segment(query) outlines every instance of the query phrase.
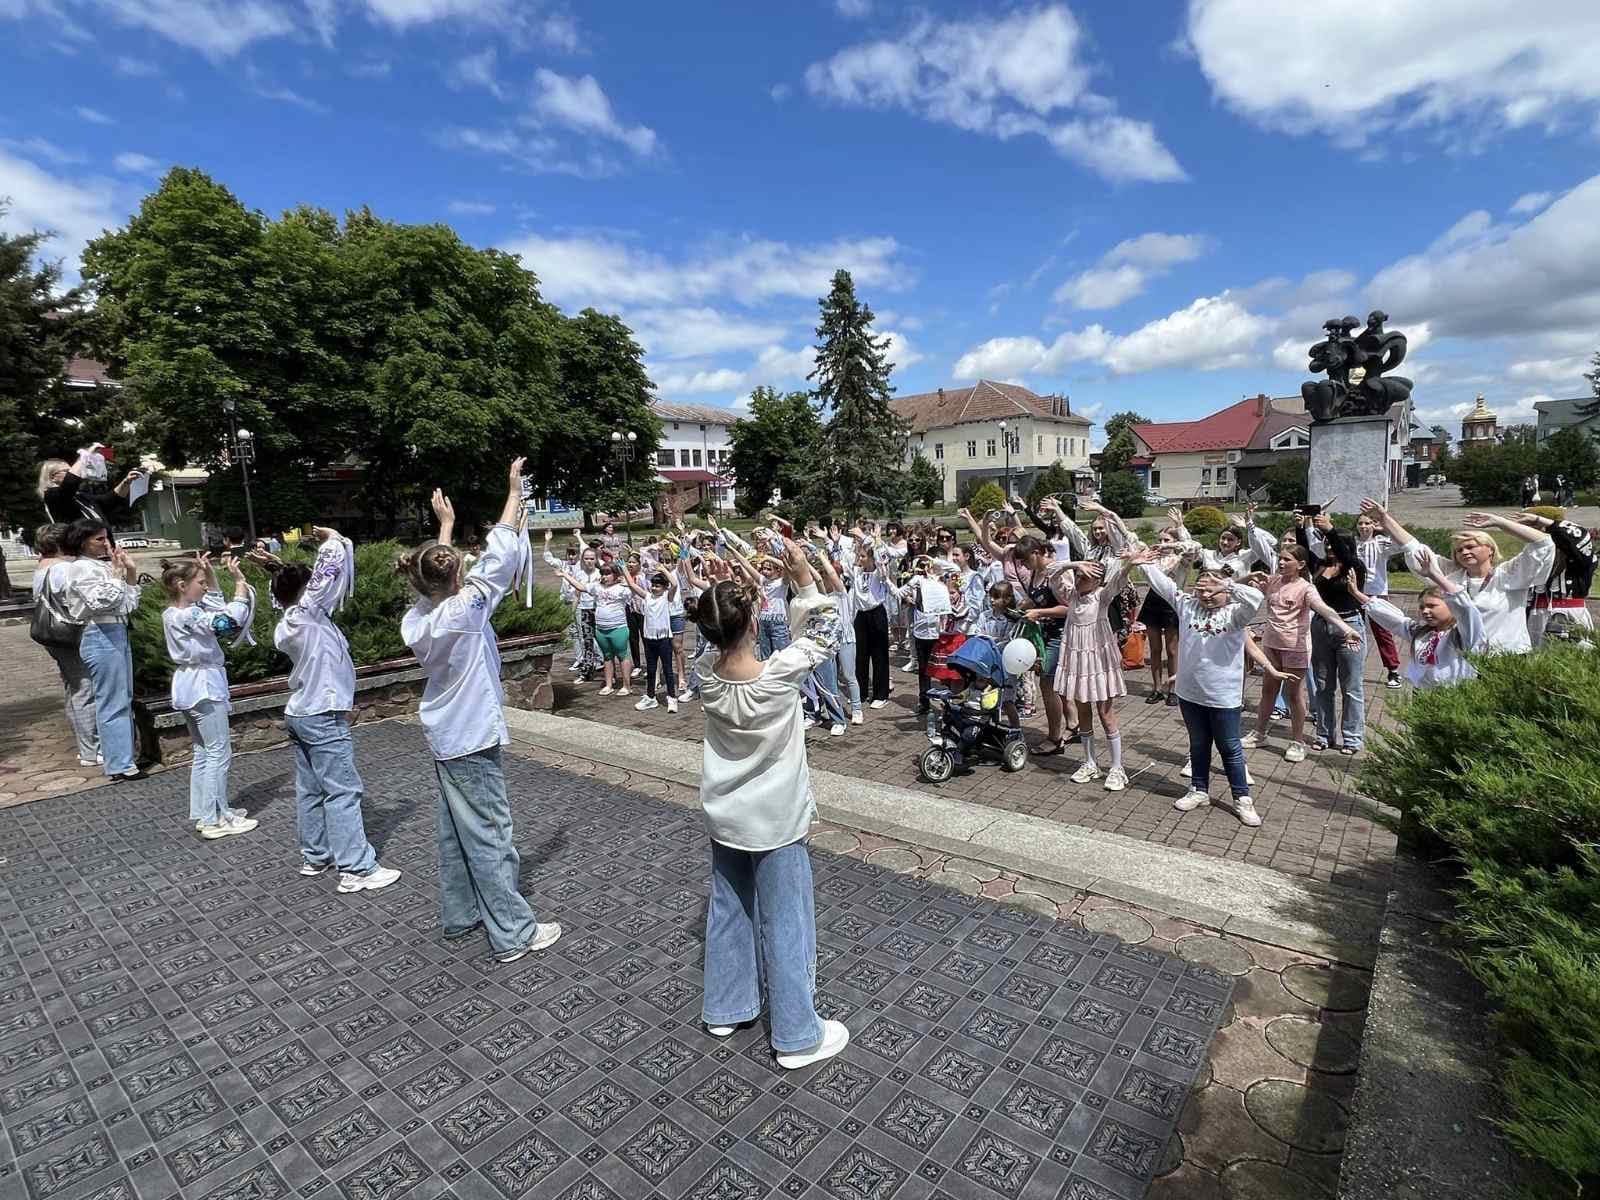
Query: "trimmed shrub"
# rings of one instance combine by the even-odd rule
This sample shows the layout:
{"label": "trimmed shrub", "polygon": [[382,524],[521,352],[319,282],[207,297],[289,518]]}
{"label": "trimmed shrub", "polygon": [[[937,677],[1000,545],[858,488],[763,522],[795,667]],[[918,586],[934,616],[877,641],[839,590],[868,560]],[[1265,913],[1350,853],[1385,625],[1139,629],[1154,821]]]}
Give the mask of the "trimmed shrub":
{"label": "trimmed shrub", "polygon": [[[393,571],[393,563],[408,547],[395,541],[358,545],[356,588],[334,619],[347,637],[356,667],[408,655],[398,623],[415,598],[408,584]],[[166,693],[174,670],[166,651],[162,614],[168,599],[158,581],[144,586],[139,607],[129,621],[136,691],[145,695]],[[226,652],[229,682],[238,685],[289,673],[290,661],[273,646],[273,630],[280,615],[271,608],[266,573],[247,562],[244,574],[257,590],[257,607],[252,633],[257,644]],[[524,609],[520,596],[507,595],[491,619],[500,637],[565,631],[570,625],[570,611],[554,589],[535,588],[533,607]],[[309,552],[289,547],[280,556],[286,561],[311,561]],[[218,569],[223,592],[231,598],[232,581]]]}
{"label": "trimmed shrub", "polygon": [[985,481],[979,486],[973,489],[964,506],[979,520],[991,512],[1003,508],[1006,502],[1006,497],[999,485],[991,481]]}
{"label": "trimmed shrub", "polygon": [[1144,513],[1146,489],[1139,476],[1126,469],[1104,473],[1101,481],[1100,498],[1102,503],[1118,515],[1125,518],[1140,518]]}
{"label": "trimmed shrub", "polygon": [[1228,518],[1221,509],[1208,505],[1201,505],[1188,510],[1184,515],[1185,526],[1197,539],[1218,534],[1228,525]]}
{"label": "trimmed shrub", "polygon": [[1397,729],[1377,732],[1360,779],[1368,794],[1401,810],[1407,837],[1458,863],[1456,932],[1464,943],[1466,962],[1499,1008],[1497,1019],[1510,1056],[1504,1081],[1511,1112],[1507,1130],[1520,1151],[1563,1172],[1576,1186],[1600,1184],[1600,819],[1600,649],[1592,645],[1551,645],[1533,654],[1481,656],[1478,678],[1452,688],[1420,692],[1400,707]]}

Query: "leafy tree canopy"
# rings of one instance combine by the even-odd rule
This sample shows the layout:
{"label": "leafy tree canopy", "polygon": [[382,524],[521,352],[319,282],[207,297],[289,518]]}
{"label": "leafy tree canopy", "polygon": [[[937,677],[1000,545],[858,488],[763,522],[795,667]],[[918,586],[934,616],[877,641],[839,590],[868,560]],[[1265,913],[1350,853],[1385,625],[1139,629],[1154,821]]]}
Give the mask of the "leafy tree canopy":
{"label": "leafy tree canopy", "polygon": [[731,468],[736,482],[736,506],[745,516],[752,516],[766,506],[774,489],[781,492],[787,503],[805,492],[822,429],[822,422],[809,394],[803,391],[780,393],[769,387],[758,387],[751,393],[748,416],[735,422],[729,430]]}

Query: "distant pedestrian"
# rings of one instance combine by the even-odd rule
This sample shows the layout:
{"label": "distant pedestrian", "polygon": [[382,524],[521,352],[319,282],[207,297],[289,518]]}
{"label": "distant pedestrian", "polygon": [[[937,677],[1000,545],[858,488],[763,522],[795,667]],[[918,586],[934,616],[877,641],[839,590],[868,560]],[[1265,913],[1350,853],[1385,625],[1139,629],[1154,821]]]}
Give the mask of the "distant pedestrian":
{"label": "distant pedestrian", "polygon": [[62,549],[61,542],[67,526],[52,523],[39,526],[33,537],[40,556],[33,576],[32,591],[35,606],[43,606],[60,618],[58,639],[43,646],[56,664],[63,684],[66,716],[74,735],[79,765],[87,768],[103,764],[96,720],[93,683],[79,651],[83,626],[66,621],[64,601],[59,569],[74,558]]}
{"label": "distant pedestrian", "polygon": [[61,540],[62,548],[72,559],[52,575],[52,585],[61,587],[62,608],[65,619],[85,626],[78,651],[92,679],[97,725],[105,775],[114,780],[142,778],[137,763],[132,707],[132,657],[126,622],[141,598],[137,567],[126,553],[111,546],[109,526],[99,520],[81,519],[68,526]]}

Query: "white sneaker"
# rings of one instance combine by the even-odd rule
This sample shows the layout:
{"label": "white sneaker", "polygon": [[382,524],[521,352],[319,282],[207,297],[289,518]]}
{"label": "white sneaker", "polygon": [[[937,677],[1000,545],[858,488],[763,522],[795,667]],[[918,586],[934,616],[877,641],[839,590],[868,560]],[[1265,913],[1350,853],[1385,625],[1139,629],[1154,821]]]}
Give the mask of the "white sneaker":
{"label": "white sneaker", "polygon": [[1262,819],[1256,811],[1251,797],[1247,796],[1238,799],[1233,806],[1233,811],[1243,825],[1250,827],[1259,827],[1262,823]]}
{"label": "white sneaker", "polygon": [[830,731],[830,736],[835,737],[842,737],[846,732],[846,726],[842,723],[836,722],[832,724]]}
{"label": "white sneaker", "polygon": [[634,705],[635,709],[639,711],[646,711],[658,708],[660,706],[658,701],[651,696],[646,696]]}
{"label": "white sneaker", "polygon": [[860,711],[855,711],[851,717],[851,723],[854,725],[862,725],[864,722],[864,714]]}
{"label": "white sneaker", "polygon": [[886,706],[887,702],[886,700],[872,700],[869,705],[870,709],[879,710]]}
{"label": "white sneaker", "polygon": [[1253,786],[1254,779],[1247,765],[1245,768],[1245,774],[1247,785]]}
{"label": "white sneaker", "polygon": [[810,714],[806,714],[803,719],[803,728],[807,730],[811,729],[819,724],[818,720]]}
{"label": "white sneaker", "polygon": [[1186,758],[1180,767],[1178,772],[1180,776],[1187,777],[1191,777],[1191,765],[1190,760]]}
{"label": "white sneaker", "polygon": [[[246,809],[229,807],[225,810],[228,815],[229,819],[236,819],[240,820],[249,818]],[[194,826],[197,832],[203,828],[203,822],[197,821]]]}
{"label": "white sneaker", "polygon": [[687,702],[693,700],[693,693],[686,687],[681,690],[676,699],[682,702]]}
{"label": "white sneaker", "polygon": [[331,869],[332,864],[316,864],[306,861],[302,861],[298,873],[304,877],[313,877],[321,875]]}
{"label": "white sneaker", "polygon": [[534,937],[523,946],[497,954],[495,959],[499,963],[504,964],[516,961],[530,953],[547,948],[558,940],[563,930],[558,923],[537,923]]}
{"label": "white sneaker", "polygon": [[608,685],[599,690],[598,694],[602,696],[609,696],[615,694],[615,689]]}
{"label": "white sneaker", "polygon": [[98,756],[91,760],[82,758],[78,758],[78,766],[86,768],[105,765],[103,756]]}
{"label": "white sneaker", "polygon": [[1093,761],[1085,761],[1071,777],[1072,782],[1083,784],[1100,779],[1103,775]]}
{"label": "white sneaker", "polygon": [[1191,788],[1180,798],[1174,802],[1174,808],[1181,812],[1188,812],[1201,807],[1209,803],[1209,794]]}
{"label": "white sneaker", "polygon": [[778,1064],[785,1069],[794,1070],[831,1058],[845,1049],[849,1041],[849,1030],[840,1022],[826,1019],[823,1023],[823,1037],[816,1047],[806,1051],[791,1053],[778,1053],[777,1058]]}
{"label": "white sneaker", "polygon": [[1105,790],[1116,792],[1124,790],[1127,786],[1128,778],[1124,768],[1117,767],[1109,770],[1106,774],[1103,786]]}
{"label": "white sneaker", "polygon": [[707,1025],[705,1028],[706,1032],[711,1036],[719,1038],[725,1038],[731,1036],[736,1030],[736,1026],[712,1025]]}
{"label": "white sneaker", "polygon": [[1252,731],[1244,735],[1240,739],[1242,748],[1246,750],[1251,750],[1257,748],[1259,744],[1259,733],[1256,731]]}
{"label": "white sneaker", "polygon": [[378,865],[365,875],[342,872],[336,890],[340,893],[351,893],[364,890],[377,890],[388,886],[398,880],[402,874],[399,870]]}
{"label": "white sneaker", "polygon": [[631,677],[641,677],[644,673],[644,668],[635,666],[631,673]]}
{"label": "white sneaker", "polygon": [[917,663],[915,659],[911,659],[904,664],[901,669],[904,672],[909,673],[917,671]]}
{"label": "white sneaker", "polygon": [[211,840],[250,832],[257,828],[258,823],[255,819],[234,817],[230,816],[215,824],[203,825],[198,828],[199,835],[204,839]]}
{"label": "white sneaker", "polygon": [[668,695],[666,703],[668,712],[674,714],[678,712],[678,698]]}
{"label": "white sneaker", "polygon": [[624,697],[630,695],[630,690],[625,686],[617,688],[616,695]]}
{"label": "white sneaker", "polygon": [[1301,762],[1306,758],[1307,752],[1303,742],[1295,741],[1285,749],[1284,758],[1290,762]]}

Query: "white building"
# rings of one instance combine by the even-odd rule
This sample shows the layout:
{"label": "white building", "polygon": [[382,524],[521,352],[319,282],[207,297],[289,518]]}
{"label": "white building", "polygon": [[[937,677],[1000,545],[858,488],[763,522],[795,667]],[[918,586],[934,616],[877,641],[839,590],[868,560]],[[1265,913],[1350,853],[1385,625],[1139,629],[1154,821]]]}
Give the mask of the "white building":
{"label": "white building", "polygon": [[704,405],[684,405],[653,401],[651,409],[662,423],[662,435],[656,455],[656,473],[659,481],[690,506],[695,502],[692,494],[702,492],[719,511],[732,509],[736,493],[731,477],[726,474],[731,456],[729,428],[739,415],[730,409]]}
{"label": "white building", "polygon": [[1040,396],[1018,385],[982,380],[973,385],[893,398],[890,405],[909,427],[908,460],[919,451],[944,477],[944,502],[955,503],[962,486],[972,478],[1002,480],[1009,468],[1012,493],[1026,494],[1039,471],[1056,463],[1075,473],[1083,486],[1093,488],[1093,476],[1089,469],[1091,421],[1072,412],[1066,396]]}

